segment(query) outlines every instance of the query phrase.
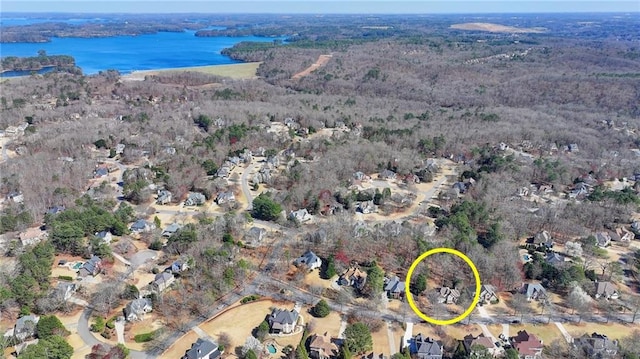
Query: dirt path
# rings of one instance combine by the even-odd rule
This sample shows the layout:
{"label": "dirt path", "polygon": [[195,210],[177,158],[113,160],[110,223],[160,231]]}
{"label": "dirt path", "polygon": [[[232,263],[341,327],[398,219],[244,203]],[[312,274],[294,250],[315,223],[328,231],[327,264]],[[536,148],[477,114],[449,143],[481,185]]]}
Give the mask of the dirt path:
{"label": "dirt path", "polygon": [[331,53],[330,55],[320,55],[317,61],[304,70],[300,72],[295,74],[291,79],[295,80],[299,79],[308,75],[312,72],[325,65],[332,57]]}

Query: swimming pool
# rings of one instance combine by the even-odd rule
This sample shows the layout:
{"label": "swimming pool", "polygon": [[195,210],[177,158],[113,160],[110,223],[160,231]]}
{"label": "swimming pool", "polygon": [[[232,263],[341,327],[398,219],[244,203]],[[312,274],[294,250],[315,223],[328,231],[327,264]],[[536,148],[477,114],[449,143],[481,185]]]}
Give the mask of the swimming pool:
{"label": "swimming pool", "polygon": [[270,354],[275,354],[277,352],[276,348],[273,344],[269,344],[267,347],[267,351],[268,350]]}
{"label": "swimming pool", "polygon": [[528,254],[525,254],[524,253],[523,258],[525,261],[529,261],[530,258]]}
{"label": "swimming pool", "polygon": [[83,263],[84,262],[76,262],[72,267],[72,269],[77,270],[78,270],[82,267]]}

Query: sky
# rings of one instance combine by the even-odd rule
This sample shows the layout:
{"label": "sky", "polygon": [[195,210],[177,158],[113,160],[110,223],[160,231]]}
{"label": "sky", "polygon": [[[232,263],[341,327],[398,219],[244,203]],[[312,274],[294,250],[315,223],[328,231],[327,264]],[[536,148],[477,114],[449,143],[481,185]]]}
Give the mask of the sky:
{"label": "sky", "polygon": [[0,14],[11,12],[61,12],[84,13],[290,13],[381,13],[392,14],[396,13],[409,14],[454,13],[523,13],[602,12],[640,12],[640,0],[630,1],[602,0],[566,0],[562,1],[548,0],[503,0],[499,1],[465,0],[431,1],[410,0],[400,1],[378,0],[350,0],[346,1],[334,0],[311,1],[293,0],[256,0],[250,1],[188,0],[184,1],[168,0],[137,0],[133,1],[121,0],[112,1],[74,0],[15,0],[9,1],[1,0],[0,5]]}

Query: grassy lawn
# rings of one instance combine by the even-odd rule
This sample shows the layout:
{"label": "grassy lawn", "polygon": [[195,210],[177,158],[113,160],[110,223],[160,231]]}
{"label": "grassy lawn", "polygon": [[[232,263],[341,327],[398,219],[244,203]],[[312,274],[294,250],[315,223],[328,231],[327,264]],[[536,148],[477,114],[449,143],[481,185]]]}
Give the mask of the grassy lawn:
{"label": "grassy lawn", "polygon": [[190,331],[182,337],[176,341],[174,343],[171,347],[160,356],[160,358],[168,359],[181,358],[184,354],[198,338],[198,336],[194,331]]}
{"label": "grassy lawn", "polygon": [[331,312],[327,317],[323,318],[318,318],[309,316],[308,318],[309,323],[312,323],[313,330],[312,331],[313,333],[324,334],[325,332],[333,338],[337,338],[339,332],[341,319],[339,313],[335,312]]}
{"label": "grassy lawn", "polygon": [[603,323],[586,323],[565,323],[563,324],[565,328],[574,338],[582,335],[586,333],[590,334],[594,332],[607,335],[611,339],[619,339],[629,335],[633,329],[638,329],[638,325],[633,325],[614,323],[605,324]]}
{"label": "grassy lawn", "polygon": [[550,343],[557,339],[564,340],[562,334],[558,328],[553,324],[542,325],[524,324],[518,324],[516,325],[510,325],[510,336],[515,336],[521,330],[525,330],[529,333],[534,334],[546,344]]}
{"label": "grassy lawn", "polygon": [[[387,356],[390,356],[390,352],[388,336],[386,322],[379,331],[372,333],[373,343],[373,351],[376,355],[382,353]],[[395,344],[399,347],[399,342]]]}
{"label": "grassy lawn", "polygon": [[494,324],[490,325],[487,325],[487,327],[490,333],[494,335],[495,338],[498,338],[500,334],[504,333],[503,332],[503,328],[501,324]]}
{"label": "grassy lawn", "polygon": [[457,324],[445,326],[444,330],[447,334],[449,336],[456,339],[463,339],[466,335],[471,334],[476,336],[482,333],[482,329],[477,325],[468,325]]}
{"label": "grassy lawn", "polygon": [[225,65],[200,66],[175,69],[159,70],[162,71],[189,71],[200,72],[213,75],[228,77],[235,79],[248,79],[255,78],[257,70],[261,62],[253,62],[249,63],[245,63]]}

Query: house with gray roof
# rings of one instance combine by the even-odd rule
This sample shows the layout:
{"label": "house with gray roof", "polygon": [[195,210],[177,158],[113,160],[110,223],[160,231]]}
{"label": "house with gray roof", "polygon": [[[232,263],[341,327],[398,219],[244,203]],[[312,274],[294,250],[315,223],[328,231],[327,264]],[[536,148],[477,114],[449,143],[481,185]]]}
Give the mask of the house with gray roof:
{"label": "house with gray roof", "polygon": [[206,202],[206,198],[204,194],[197,192],[189,192],[188,196],[184,203],[185,206],[198,206],[202,205]]}
{"label": "house with gray roof", "polygon": [[312,219],[312,215],[308,212],[306,208],[303,208],[296,211],[292,211],[289,216],[289,218],[294,220],[300,223],[306,222]]}
{"label": "house with gray roof", "polygon": [[590,335],[586,334],[578,338],[574,339],[574,345],[578,350],[582,350],[586,357],[593,358],[610,358],[616,356],[618,349],[618,344],[617,340],[611,340],[605,335],[599,334],[594,332]]}
{"label": "house with gray roof", "polygon": [[[493,285],[486,285],[482,284],[481,287],[480,292],[479,303],[485,304],[494,303],[498,302],[499,300],[496,289]],[[470,293],[475,293],[475,287],[471,288],[470,289]]]}
{"label": "house with gray roof", "polygon": [[169,191],[162,189],[164,190],[158,190],[156,203],[160,205],[164,205],[171,202],[172,200],[172,193]]}
{"label": "house with gray roof", "polygon": [[138,219],[137,221],[132,224],[130,228],[132,232],[146,232],[150,231],[155,228],[155,224],[147,221],[143,219]]}
{"label": "house with gray roof", "polygon": [[524,283],[521,289],[521,293],[526,295],[527,301],[535,300],[539,300],[547,298],[546,290],[541,284],[537,283]]}
{"label": "house with gray roof", "polygon": [[388,298],[398,299],[405,296],[405,282],[401,281],[398,276],[395,276],[391,278],[384,278],[384,290],[386,293]]}
{"label": "house with gray roof", "polygon": [[142,298],[138,299],[134,299],[127,304],[123,310],[124,316],[126,320],[130,322],[135,321],[139,321],[144,319],[144,314],[151,312],[153,308],[151,300],[148,298]]}
{"label": "house with gray roof", "polygon": [[209,339],[198,338],[196,342],[192,344],[191,348],[185,352],[185,354],[181,359],[216,359],[220,357],[222,353],[219,349],[218,344]]}
{"label": "house with gray roof", "polygon": [[55,295],[59,298],[60,298],[65,301],[71,298],[76,291],[77,291],[78,287],[75,283],[67,282],[60,282],[57,286],[55,291]]}
{"label": "house with gray roof", "polygon": [[158,292],[161,292],[165,290],[174,282],[175,282],[175,278],[172,273],[165,272],[161,272],[156,275],[152,283],[151,283],[153,288]]}
{"label": "house with gray roof", "polygon": [[279,334],[280,333],[285,334],[289,334],[294,332],[299,316],[299,312],[294,309],[292,310],[287,310],[274,308],[271,314],[268,316],[267,321],[269,325],[271,333]]}
{"label": "house with gray roof", "polygon": [[595,282],[595,292],[594,296],[596,299],[603,298],[608,300],[613,298],[614,300],[619,298],[619,293],[617,288],[614,284],[610,282],[605,281],[603,282]]}
{"label": "house with gray roof", "polygon": [[442,287],[436,290],[438,295],[438,302],[440,303],[451,304],[456,304],[459,299],[461,294],[460,291],[454,288],[444,287]]}
{"label": "house with gray roof", "polygon": [[538,246],[543,245],[547,248],[553,248],[554,242],[554,241],[551,235],[548,231],[542,230],[544,231],[540,231],[534,235],[533,240],[533,244],[538,245]]}
{"label": "house with gray roof", "polygon": [[413,338],[410,344],[410,353],[415,355],[419,359],[443,359],[443,346],[441,342],[429,337],[425,337],[420,333]]}
{"label": "house with gray roof", "polygon": [[218,193],[215,200],[218,205],[220,205],[226,203],[231,203],[236,201],[235,195],[234,195],[232,191],[228,191],[226,192],[222,192]]}
{"label": "house with gray roof", "polygon": [[101,269],[101,263],[102,263],[100,258],[96,256],[92,256],[89,260],[85,262],[79,270],[78,275],[82,277],[85,277],[91,275],[91,276],[95,276],[100,273]]}
{"label": "house with gray roof", "polygon": [[596,245],[600,247],[605,247],[609,245],[611,241],[611,237],[609,233],[605,232],[599,232],[595,234],[596,241]]}
{"label": "house with gray roof", "polygon": [[31,314],[18,318],[14,326],[12,335],[16,339],[21,342],[29,338],[34,336],[36,333],[36,326],[39,321],[40,317],[34,314]]}
{"label": "house with gray roof", "polygon": [[243,242],[245,246],[252,248],[258,247],[262,245],[267,232],[267,230],[263,228],[253,226],[246,233],[244,237],[244,241]]}
{"label": "house with gray roof", "polygon": [[555,252],[550,252],[545,256],[545,261],[549,264],[553,266],[557,266],[562,265],[565,263],[565,257]]}
{"label": "house with gray roof", "polygon": [[180,224],[174,223],[165,228],[166,229],[162,232],[162,236],[167,237],[169,237],[176,233],[182,227],[179,225]]}
{"label": "house with gray roof", "polygon": [[294,264],[299,267],[304,266],[310,271],[317,268],[320,268],[322,264],[322,260],[314,253],[312,251],[308,251],[294,261]]}

